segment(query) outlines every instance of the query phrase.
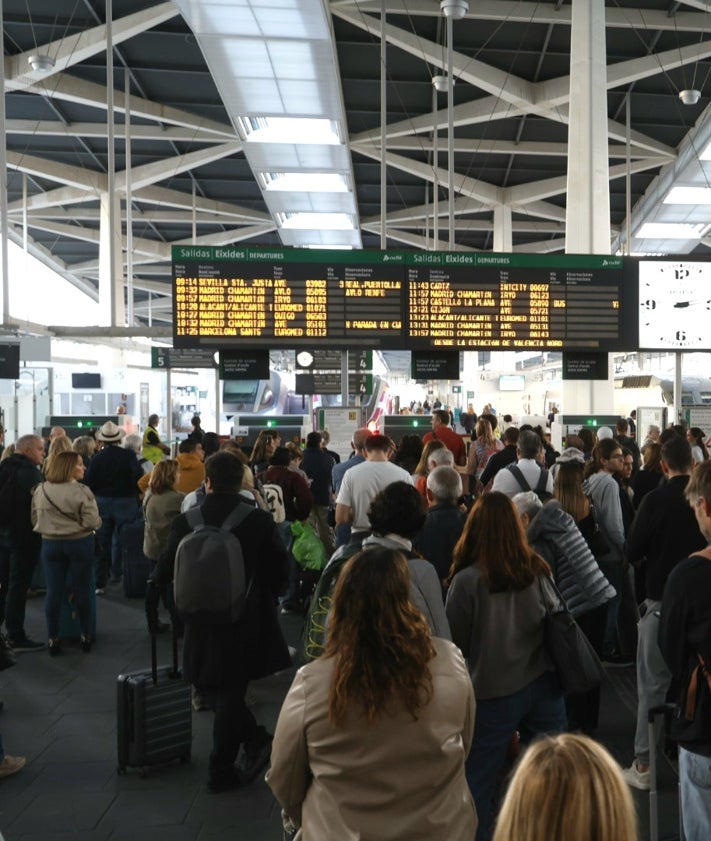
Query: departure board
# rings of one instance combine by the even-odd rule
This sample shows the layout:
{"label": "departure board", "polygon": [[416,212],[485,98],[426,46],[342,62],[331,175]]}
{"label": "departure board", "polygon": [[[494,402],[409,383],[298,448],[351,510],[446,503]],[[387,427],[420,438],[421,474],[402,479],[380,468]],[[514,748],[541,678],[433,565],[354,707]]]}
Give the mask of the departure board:
{"label": "departure board", "polygon": [[373,347],[399,347],[403,341],[404,329],[403,319],[404,255],[384,252],[355,252],[347,255],[337,252],[325,252],[327,260],[316,260],[310,251],[235,249],[180,247],[173,250],[174,308],[174,345],[178,347],[211,344],[223,346],[233,343],[276,346],[338,346],[344,349],[349,344]]}
{"label": "departure board", "polygon": [[622,349],[625,333],[622,320],[623,263],[621,258],[568,255],[558,257],[531,255],[421,253],[412,255],[407,267],[409,346],[413,348],[498,349],[524,350],[569,349]]}
{"label": "departure board", "polygon": [[625,284],[622,258],[573,255],[528,255],[457,252],[329,251],[178,246],[173,248],[174,347],[304,347],[408,349],[625,350],[636,346],[636,306],[626,305]]}

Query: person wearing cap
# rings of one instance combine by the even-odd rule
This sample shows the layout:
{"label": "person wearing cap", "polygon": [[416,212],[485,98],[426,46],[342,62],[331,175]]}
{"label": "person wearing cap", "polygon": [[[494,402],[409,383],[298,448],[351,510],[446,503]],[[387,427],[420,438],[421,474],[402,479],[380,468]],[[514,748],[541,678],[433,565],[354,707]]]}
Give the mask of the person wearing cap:
{"label": "person wearing cap", "polygon": [[158,414],[152,414],[148,420],[148,424],[144,432],[142,454],[146,458],[155,464],[162,460],[164,455],[170,455],[170,447],[162,442],[158,434],[157,429],[160,418]]}
{"label": "person wearing cap", "polygon": [[103,594],[109,575],[113,584],[121,579],[122,571],[118,534],[122,526],[135,520],[139,511],[137,483],[143,474],[134,451],[120,446],[125,435],[124,430],[111,421],[107,421],[96,435],[96,439],[103,446],[92,460],[85,474],[84,482],[94,492],[103,524],[96,535],[102,549],[96,559],[95,573],[97,594]]}

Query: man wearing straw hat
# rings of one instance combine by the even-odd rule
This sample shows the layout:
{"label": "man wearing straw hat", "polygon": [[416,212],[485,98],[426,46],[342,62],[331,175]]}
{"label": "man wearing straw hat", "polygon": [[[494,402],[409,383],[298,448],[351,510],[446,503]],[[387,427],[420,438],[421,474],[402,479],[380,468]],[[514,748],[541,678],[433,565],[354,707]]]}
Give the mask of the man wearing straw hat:
{"label": "man wearing straw hat", "polygon": [[96,497],[102,524],[97,536],[100,547],[96,560],[96,594],[103,594],[108,579],[115,583],[121,579],[122,573],[118,534],[123,525],[134,521],[138,512],[138,500],[137,481],[143,474],[134,451],[120,446],[125,434],[124,430],[111,421],[106,421],[96,435],[96,440],[103,446],[90,462],[84,480]]}

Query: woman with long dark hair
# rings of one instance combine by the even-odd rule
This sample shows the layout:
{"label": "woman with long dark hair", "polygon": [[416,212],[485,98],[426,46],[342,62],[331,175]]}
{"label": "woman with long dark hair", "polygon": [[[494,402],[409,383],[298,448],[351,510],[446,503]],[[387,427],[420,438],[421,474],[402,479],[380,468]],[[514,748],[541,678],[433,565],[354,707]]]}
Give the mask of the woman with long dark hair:
{"label": "woman with long dark hair", "polygon": [[325,655],[299,670],[286,698],[277,723],[267,781],[281,805],[285,819],[301,829],[303,839],[359,839],[363,841],[471,841],[478,821],[464,775],[464,760],[470,746],[474,715],[474,694],[462,655],[451,642],[431,637],[425,617],[411,603],[408,565],[401,552],[380,546],[357,554],[346,564],[337,582]]}
{"label": "woman with long dark hair", "polygon": [[566,727],[565,708],[551,660],[544,647],[544,622],[546,614],[543,589],[547,589],[546,601],[554,597],[549,585],[550,567],[528,544],[523,527],[511,500],[502,493],[492,492],[479,497],[469,515],[461,537],[454,550],[446,608],[453,640],[466,657],[478,705],[473,743],[466,763],[467,777],[476,805],[479,822],[476,840],[483,841],[491,836],[492,804],[496,789],[498,771],[502,769],[512,735],[518,730],[524,742],[541,733],[559,732]]}

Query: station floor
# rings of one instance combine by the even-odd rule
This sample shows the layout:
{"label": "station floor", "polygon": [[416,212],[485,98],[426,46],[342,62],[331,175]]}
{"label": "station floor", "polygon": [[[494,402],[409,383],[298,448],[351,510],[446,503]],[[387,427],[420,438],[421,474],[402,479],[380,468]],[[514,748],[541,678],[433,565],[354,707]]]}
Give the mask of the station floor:
{"label": "station floor", "polygon": [[[120,673],[148,666],[149,650],[142,600],[125,600],[116,587],[98,601],[98,641],[88,656],[68,644],[60,657],[50,658],[47,651],[19,654],[17,666],[0,673],[0,700],[4,701],[0,727],[6,752],[27,756],[27,766],[19,774],[0,780],[0,832],[6,841],[249,841],[280,841],[282,837],[280,811],[265,783],[260,779],[246,789],[210,796],[205,789],[207,762],[211,744],[212,715],[208,712],[193,713],[193,762],[183,765],[176,763],[153,769],[145,779],[133,768],[123,776],[117,775],[116,748],[116,676]],[[623,765],[631,761],[636,699],[634,668],[610,669],[604,686],[599,737]],[[283,699],[293,676],[293,669],[250,685],[249,695],[258,720],[272,731]],[[659,840],[678,839],[677,780],[672,766],[665,759],[660,762]],[[43,599],[28,600],[26,630],[34,639],[44,638]],[[649,794],[633,791],[640,821],[640,841],[649,839]],[[300,630],[298,617],[282,617],[288,642],[295,646]],[[159,637],[159,663],[170,662],[170,640],[167,634]]]}

